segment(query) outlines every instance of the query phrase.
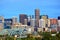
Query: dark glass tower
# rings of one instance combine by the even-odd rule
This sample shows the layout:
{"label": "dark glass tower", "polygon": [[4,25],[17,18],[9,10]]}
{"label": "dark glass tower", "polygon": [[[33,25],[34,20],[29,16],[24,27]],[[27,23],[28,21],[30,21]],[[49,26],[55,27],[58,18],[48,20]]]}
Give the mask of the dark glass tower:
{"label": "dark glass tower", "polygon": [[26,14],[20,14],[19,17],[19,22],[23,24],[24,26],[24,19],[27,19],[28,18]]}

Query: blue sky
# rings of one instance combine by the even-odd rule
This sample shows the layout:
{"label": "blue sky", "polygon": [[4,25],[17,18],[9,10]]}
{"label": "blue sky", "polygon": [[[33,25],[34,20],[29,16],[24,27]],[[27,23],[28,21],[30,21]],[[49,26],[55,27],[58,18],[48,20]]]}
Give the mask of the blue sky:
{"label": "blue sky", "polygon": [[49,17],[50,18],[58,18],[56,17],[60,16],[60,0],[0,0],[0,16],[4,16],[6,18],[13,18],[11,17],[15,16],[19,17],[19,14],[25,14],[30,15],[34,15],[35,11],[34,13],[34,9],[39,8],[40,10],[40,15],[45,15],[46,13]]}

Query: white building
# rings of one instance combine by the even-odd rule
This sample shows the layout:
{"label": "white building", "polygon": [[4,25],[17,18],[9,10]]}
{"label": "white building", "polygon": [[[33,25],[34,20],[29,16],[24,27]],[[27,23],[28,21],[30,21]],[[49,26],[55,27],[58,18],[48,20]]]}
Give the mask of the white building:
{"label": "white building", "polygon": [[39,27],[44,28],[45,28],[45,20],[44,19],[40,19],[39,22]]}
{"label": "white building", "polygon": [[35,19],[31,19],[31,27],[34,27],[35,25]]}
{"label": "white building", "polygon": [[48,27],[50,27],[50,19],[46,19],[48,20]]}
{"label": "white building", "polygon": [[17,17],[13,17],[12,19],[13,23],[12,24],[18,23],[17,22]]}

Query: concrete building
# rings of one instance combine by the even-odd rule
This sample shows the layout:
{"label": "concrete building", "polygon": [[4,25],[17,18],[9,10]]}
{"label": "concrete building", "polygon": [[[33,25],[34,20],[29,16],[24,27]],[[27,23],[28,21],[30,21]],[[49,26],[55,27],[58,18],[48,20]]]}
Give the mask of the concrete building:
{"label": "concrete building", "polygon": [[60,27],[60,16],[58,16],[58,27]]}
{"label": "concrete building", "polygon": [[12,20],[12,25],[16,23],[17,23],[17,17],[13,17]]}
{"label": "concrete building", "polygon": [[35,26],[38,27],[39,27],[39,20],[40,12],[39,14],[40,10],[39,9],[35,9]]}
{"label": "concrete building", "polygon": [[48,19],[48,29],[50,26],[50,19]]}
{"label": "concrete building", "polygon": [[26,14],[20,14],[19,17],[19,22],[23,24],[24,26],[24,19],[27,19],[28,18]]}
{"label": "concrete building", "polygon": [[60,31],[60,16],[58,16],[58,25],[57,30]]}
{"label": "concrete building", "polygon": [[39,27],[41,28],[45,28],[45,20],[44,19],[40,19],[39,22]]}
{"label": "concrete building", "polygon": [[51,20],[50,18],[50,24],[57,24],[57,19],[52,18]]}
{"label": "concrete building", "polygon": [[29,20],[25,19],[24,20],[24,25],[27,25],[28,22],[27,21]]}
{"label": "concrete building", "polygon": [[35,19],[31,19],[31,27],[35,27]]}
{"label": "concrete building", "polygon": [[27,25],[30,26],[31,26],[31,16],[28,16],[28,20]]}
{"label": "concrete building", "polygon": [[45,21],[45,27],[48,27],[48,22],[47,18],[48,20],[48,15],[41,15],[41,19],[44,19]]}
{"label": "concrete building", "polygon": [[0,16],[0,31],[4,29],[4,17]]}
{"label": "concrete building", "polygon": [[11,18],[9,19],[4,19],[4,28],[6,29],[10,29],[12,25],[12,19]]}
{"label": "concrete building", "polygon": [[43,31],[41,32],[48,31],[48,27],[46,27],[46,24],[44,19],[40,19],[39,22],[39,26],[38,31]]}
{"label": "concrete building", "polygon": [[17,22],[18,23],[13,24],[11,27],[12,29],[17,28],[17,29],[21,27],[22,24]]}
{"label": "concrete building", "polygon": [[52,32],[57,31],[57,23],[58,23],[57,19],[52,18],[51,20],[50,18],[50,22],[51,30]]}

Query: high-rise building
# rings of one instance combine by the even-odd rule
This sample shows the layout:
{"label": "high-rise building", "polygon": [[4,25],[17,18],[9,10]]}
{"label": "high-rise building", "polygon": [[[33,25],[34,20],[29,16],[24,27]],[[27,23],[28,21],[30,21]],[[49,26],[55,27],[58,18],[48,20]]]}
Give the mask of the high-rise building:
{"label": "high-rise building", "polygon": [[18,23],[17,22],[17,17],[13,17],[12,20],[12,24]]}
{"label": "high-rise building", "polygon": [[28,21],[27,25],[30,26],[31,26],[31,16],[32,15],[28,16]]}
{"label": "high-rise building", "polygon": [[11,18],[9,19],[4,19],[4,28],[6,29],[10,29],[12,24],[12,19]]}
{"label": "high-rise building", "polygon": [[20,13],[19,18],[20,23],[24,24],[24,19],[27,19],[27,15],[25,14],[21,14]]}
{"label": "high-rise building", "polygon": [[35,27],[39,27],[39,16],[40,16],[39,12],[40,10],[39,9],[35,9]]}
{"label": "high-rise building", "polygon": [[0,16],[0,32],[3,28],[4,30],[4,17]]}
{"label": "high-rise building", "polygon": [[[40,19],[39,22],[39,27],[41,28],[45,28],[45,20],[44,19]],[[40,23],[41,23],[41,24],[40,25]]]}
{"label": "high-rise building", "polygon": [[53,19],[55,18],[51,19],[50,20],[50,24],[57,24],[57,19]]}
{"label": "high-rise building", "polygon": [[31,27],[34,27],[35,25],[35,19],[31,19]]}
{"label": "high-rise building", "polygon": [[48,15],[41,15],[41,19],[45,20],[45,27],[48,27],[48,22],[47,18],[48,20]]}
{"label": "high-rise building", "polygon": [[50,27],[50,19],[48,19],[48,27]]}
{"label": "high-rise building", "polygon": [[24,25],[27,25],[27,19],[24,19]]}
{"label": "high-rise building", "polygon": [[55,18],[51,19],[50,18],[50,22],[51,30],[52,32],[57,31],[57,21],[58,23],[57,19],[53,19]]}

